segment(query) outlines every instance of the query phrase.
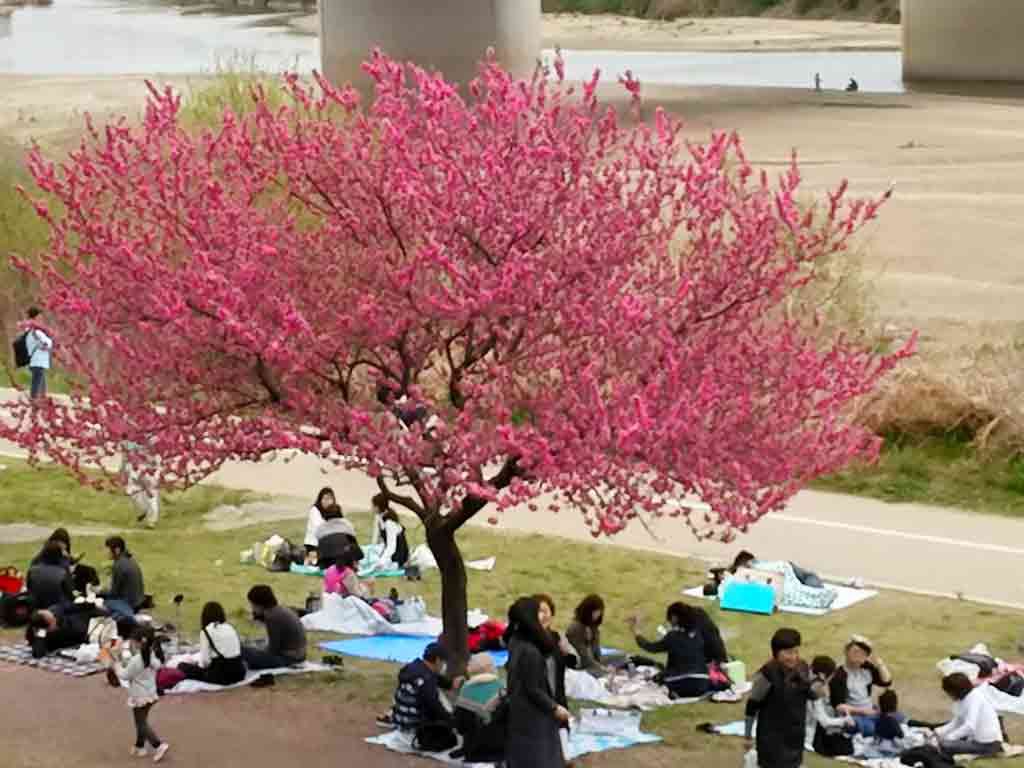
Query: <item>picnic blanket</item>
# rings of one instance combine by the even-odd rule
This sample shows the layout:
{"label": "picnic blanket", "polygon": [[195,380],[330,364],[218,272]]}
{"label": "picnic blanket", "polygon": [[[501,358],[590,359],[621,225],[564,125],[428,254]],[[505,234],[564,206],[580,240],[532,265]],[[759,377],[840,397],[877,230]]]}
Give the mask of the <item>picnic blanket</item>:
{"label": "picnic blanket", "polygon": [[[331,641],[320,643],[320,648],[326,651],[371,660],[408,664],[422,656],[426,648],[435,638],[424,636],[387,635],[378,635],[373,637]],[[507,663],[508,651],[489,651],[497,667],[503,666]]]}
{"label": "picnic blanket", "polygon": [[0,661],[13,664],[31,667],[59,673],[74,677],[86,677],[103,671],[103,666],[93,661],[80,661],[75,658],[75,649],[68,649],[37,659],[33,658],[31,647],[27,644],[0,645]]}
{"label": "picnic blanket", "polygon": [[[878,590],[860,589],[832,584],[826,585],[838,594],[829,609],[818,609],[783,605],[778,609],[782,612],[813,616],[822,616],[848,608],[878,595]],[[683,595],[688,597],[709,600],[717,600],[718,596],[708,596],[703,593],[703,585],[684,590]]]}
{"label": "picnic blanket", "polygon": [[[661,742],[661,737],[640,732],[632,735],[621,735],[615,736],[583,733],[573,729],[568,738],[568,748],[565,755],[566,760],[573,760],[584,755],[618,749],[623,749],[639,745]],[[398,753],[426,758],[449,764],[468,766],[475,768],[491,768],[492,764],[486,763],[469,763],[450,757],[450,753],[428,753],[415,751],[409,743],[408,737],[404,737],[399,731],[393,731],[388,733],[366,739],[367,743],[379,745]]]}
{"label": "picnic blanket", "polygon": [[594,702],[613,708],[647,711],[669,706],[692,704],[707,700],[724,703],[733,703],[741,700],[752,689],[750,682],[729,690],[701,697],[673,699],[669,697],[668,690],[651,679],[656,670],[641,669],[631,676],[621,672],[611,677],[597,678],[584,671],[566,669],[566,696],[574,700]]}
{"label": "picnic blanket", "polygon": [[[405,576],[405,568],[396,568],[384,569],[377,567],[379,559],[383,546],[378,544],[363,546],[364,558],[359,562],[358,575],[360,579],[395,578],[401,578]],[[420,545],[410,555],[409,563],[418,567],[421,571],[437,567],[436,560],[425,545]],[[467,569],[481,571],[492,571],[496,564],[496,556],[465,562]],[[323,570],[315,566],[293,563],[290,567],[290,573],[301,575],[323,577]]]}
{"label": "picnic blanket", "polygon": [[[849,757],[837,757],[836,760],[863,766],[867,768],[905,768],[898,758],[868,758],[855,756]],[[1024,746],[1004,744],[1004,752],[997,755],[983,758],[978,756],[960,755],[955,758],[957,763],[962,764],[972,762],[977,759],[1002,759],[1018,757],[1024,755]],[[717,735],[737,737],[743,737],[745,733],[745,724],[742,720],[716,725],[707,726],[706,730]],[[855,736],[854,744],[857,751],[861,751],[869,741]],[[806,749],[813,752],[812,748],[807,744]],[[918,729],[908,729],[914,734]]]}
{"label": "picnic blanket", "polygon": [[[249,670],[244,680],[236,684],[225,686],[216,685],[195,680],[185,680],[165,691],[165,695],[184,695],[205,692],[215,692],[244,687],[250,685],[259,678],[266,675],[279,676],[331,671],[333,668],[327,665],[307,661],[300,665],[262,670]],[[167,666],[176,667],[182,663],[198,663],[198,654],[181,654],[168,660]]]}
{"label": "picnic blanket", "polygon": [[[421,636],[436,638],[443,632],[443,624],[440,618],[426,616],[420,621],[391,624],[364,601],[352,596],[344,597],[334,594],[323,594],[321,610],[302,617],[303,626],[310,631],[318,631],[352,635],[398,635]],[[487,615],[479,611],[470,611],[467,615],[470,627],[475,627],[487,621]]]}

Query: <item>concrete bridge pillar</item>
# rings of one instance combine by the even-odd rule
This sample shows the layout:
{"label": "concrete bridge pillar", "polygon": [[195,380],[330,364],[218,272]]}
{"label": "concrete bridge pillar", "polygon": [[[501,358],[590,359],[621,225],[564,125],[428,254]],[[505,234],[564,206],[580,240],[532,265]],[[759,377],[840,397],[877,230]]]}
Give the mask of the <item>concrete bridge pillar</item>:
{"label": "concrete bridge pillar", "polygon": [[902,0],[903,67],[905,80],[988,81],[1024,81],[1024,56],[1021,51],[1024,34],[1024,0]]}
{"label": "concrete bridge pillar", "polygon": [[320,39],[322,64],[325,75],[337,84],[367,85],[359,67],[373,48],[378,47],[393,58],[412,61],[431,70],[439,70],[451,81],[464,84],[476,75],[477,65],[489,47],[494,47],[502,64],[515,74],[523,76],[531,73],[540,54],[541,0],[320,0]]}

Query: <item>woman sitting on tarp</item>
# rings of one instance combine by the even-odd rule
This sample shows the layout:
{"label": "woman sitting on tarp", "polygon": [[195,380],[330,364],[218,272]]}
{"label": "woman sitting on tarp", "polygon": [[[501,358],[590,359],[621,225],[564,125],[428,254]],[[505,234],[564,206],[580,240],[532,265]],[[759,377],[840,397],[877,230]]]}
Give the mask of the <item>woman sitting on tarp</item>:
{"label": "woman sitting on tarp", "polygon": [[452,756],[463,760],[468,763],[501,763],[504,759],[505,723],[495,716],[501,703],[504,686],[497,674],[493,658],[487,653],[480,653],[472,656],[467,667],[467,679],[460,689],[454,710],[454,726],[464,739],[462,749]]}
{"label": "woman sitting on tarp", "polygon": [[332,565],[338,562],[345,563],[353,562],[357,563],[363,559],[363,553],[358,543],[355,530],[351,523],[344,518],[340,505],[332,504],[323,511],[324,522],[317,528],[318,556],[318,564],[321,569],[326,570]]}
{"label": "woman sitting on tarp", "polygon": [[670,698],[699,698],[712,692],[728,688],[728,683],[713,682],[710,674],[700,616],[694,607],[681,602],[670,604],[666,611],[666,619],[670,628],[660,640],[650,641],[639,634],[638,617],[630,617],[627,621],[640,648],[649,653],[668,653],[665,671],[658,681],[669,689]]}
{"label": "woman sitting on tarp", "polygon": [[198,664],[182,663],[178,668],[186,678],[221,686],[231,685],[241,682],[246,677],[246,669],[242,656],[240,639],[236,630],[227,620],[223,606],[217,602],[209,602],[204,605],[201,615],[200,656]]}
{"label": "woman sitting on tarp", "polygon": [[372,498],[372,506],[374,514],[374,523],[371,544],[375,546],[381,546],[384,548],[370,570],[377,571],[403,569],[408,561],[410,553],[405,529],[402,525],[397,514],[390,507],[384,494],[378,493]]}

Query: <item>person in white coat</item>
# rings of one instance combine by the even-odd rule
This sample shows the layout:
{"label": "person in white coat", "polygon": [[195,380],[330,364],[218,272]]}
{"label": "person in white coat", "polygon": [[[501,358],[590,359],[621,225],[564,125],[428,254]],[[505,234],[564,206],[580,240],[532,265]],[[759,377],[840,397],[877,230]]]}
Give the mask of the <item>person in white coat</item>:
{"label": "person in white coat", "polygon": [[975,687],[967,676],[961,673],[955,673],[942,678],[942,689],[953,702],[954,720],[934,730],[942,751],[949,755],[974,755],[989,756],[998,754],[1003,751],[1003,732],[996,709],[985,695],[984,686]]}
{"label": "person in white coat", "polygon": [[379,493],[372,498],[372,505],[374,517],[371,545],[383,547],[372,570],[387,570],[404,568],[409,559],[410,553],[405,530],[400,521],[397,514],[389,507],[386,497]]}
{"label": "person in white coat", "polygon": [[45,396],[47,392],[46,376],[51,364],[51,354],[53,346],[53,341],[40,326],[41,311],[34,307],[29,309],[27,315],[30,325],[25,338],[26,347],[30,358],[29,367],[31,374],[31,382],[30,395],[32,399]]}
{"label": "person in white coat", "polygon": [[324,522],[324,513],[326,509],[336,503],[335,495],[331,487],[323,487],[319,492],[313,505],[308,512],[307,523],[304,539],[304,544],[307,555],[306,560],[308,565],[316,562],[313,556],[318,551],[318,530]]}

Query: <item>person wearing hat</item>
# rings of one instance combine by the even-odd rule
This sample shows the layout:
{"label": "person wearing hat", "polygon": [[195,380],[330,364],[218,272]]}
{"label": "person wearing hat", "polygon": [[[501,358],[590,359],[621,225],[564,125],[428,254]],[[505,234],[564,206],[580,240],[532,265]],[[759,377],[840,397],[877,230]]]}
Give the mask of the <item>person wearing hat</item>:
{"label": "person wearing hat", "polygon": [[422,725],[451,725],[453,716],[442,700],[440,692],[442,688],[458,688],[460,681],[450,682],[443,677],[449,657],[448,651],[441,643],[431,642],[425,649],[422,657],[400,669],[391,715],[378,718],[379,725],[393,726],[411,737]]}
{"label": "person wearing hat", "polygon": [[853,635],[845,648],[845,661],[830,682],[830,698],[832,705],[840,714],[852,716],[855,720],[858,732],[865,737],[874,737],[879,713],[872,698],[873,687],[888,688],[893,684],[893,678],[884,661],[874,653],[873,645],[869,639],[860,635]]}
{"label": "person wearing hat", "polygon": [[745,735],[748,747],[755,746],[752,737],[755,721],[757,725],[756,744],[758,768],[800,768],[803,759],[808,702],[816,697],[807,664],[800,659],[801,634],[796,630],[787,628],[776,631],[771,640],[772,659],[761,668],[752,680],[752,688],[746,707]]}

